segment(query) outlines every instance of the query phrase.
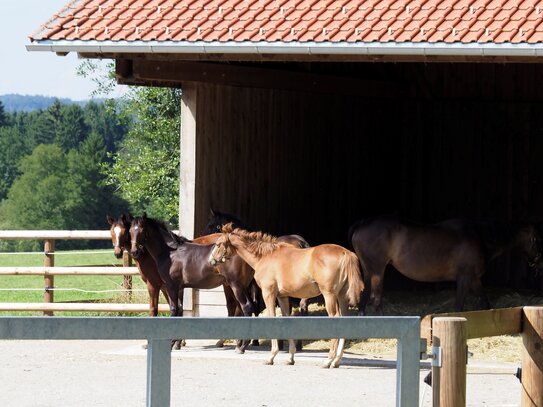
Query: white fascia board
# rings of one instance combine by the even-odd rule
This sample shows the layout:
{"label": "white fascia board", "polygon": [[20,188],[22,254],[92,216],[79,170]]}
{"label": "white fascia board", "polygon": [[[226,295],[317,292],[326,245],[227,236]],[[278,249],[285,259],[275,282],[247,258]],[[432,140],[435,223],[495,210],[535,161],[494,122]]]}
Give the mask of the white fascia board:
{"label": "white fascia board", "polygon": [[26,46],[28,51],[45,51],[63,53],[69,52],[88,53],[173,53],[182,54],[186,53],[217,54],[270,54],[309,55],[408,55],[484,56],[509,56],[536,57],[543,56],[543,44],[515,44],[473,43],[466,44],[458,43],[396,43],[392,42],[382,43],[374,42],[370,43],[326,42],[321,43],[311,42],[220,42],[152,41],[54,41],[47,40],[35,42]]}

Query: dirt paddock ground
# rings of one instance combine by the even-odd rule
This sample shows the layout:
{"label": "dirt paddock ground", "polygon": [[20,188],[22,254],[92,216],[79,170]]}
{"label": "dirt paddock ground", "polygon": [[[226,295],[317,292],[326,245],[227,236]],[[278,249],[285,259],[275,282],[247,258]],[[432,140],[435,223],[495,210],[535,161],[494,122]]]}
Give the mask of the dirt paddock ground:
{"label": "dirt paddock ground", "polygon": [[[346,354],[340,369],[321,369],[324,353],[309,351],[298,353],[295,366],[286,366],[287,354],[283,352],[278,355],[275,366],[262,365],[270,347],[251,348],[243,355],[236,355],[231,346],[219,349],[206,342],[189,340],[186,348],[172,352],[171,406],[253,407],[359,405],[386,407],[395,405],[395,383],[396,372],[393,361],[370,359],[362,355]],[[139,341],[0,341],[0,406],[7,407],[115,406],[144,406],[146,385],[146,352]],[[467,406],[511,407],[520,405],[520,384],[514,375],[517,365],[503,363],[469,362],[468,369]],[[429,364],[423,361],[420,377],[420,406],[431,407],[431,388],[421,381],[429,370]]]}

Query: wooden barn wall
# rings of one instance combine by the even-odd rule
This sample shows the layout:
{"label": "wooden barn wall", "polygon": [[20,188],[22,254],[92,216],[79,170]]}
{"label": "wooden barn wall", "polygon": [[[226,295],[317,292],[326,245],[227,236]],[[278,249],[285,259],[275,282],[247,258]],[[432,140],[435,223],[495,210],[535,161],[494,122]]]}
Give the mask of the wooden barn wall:
{"label": "wooden barn wall", "polygon": [[[235,213],[255,228],[275,234],[299,233],[312,244],[331,242],[347,245],[346,237],[349,226],[358,219],[374,215],[391,213],[421,221],[432,222],[462,216],[511,220],[543,220],[543,175],[541,160],[543,156],[543,108],[541,86],[541,68],[537,65],[496,65],[413,64],[394,67],[395,79],[407,80],[412,90],[410,95],[380,100],[355,96],[296,92],[280,90],[201,85],[198,94],[196,211],[196,232],[204,226],[209,208]],[[491,283],[524,286],[535,282],[531,273],[512,255],[500,260],[488,278]],[[379,70],[379,64],[373,64],[371,70]]]}

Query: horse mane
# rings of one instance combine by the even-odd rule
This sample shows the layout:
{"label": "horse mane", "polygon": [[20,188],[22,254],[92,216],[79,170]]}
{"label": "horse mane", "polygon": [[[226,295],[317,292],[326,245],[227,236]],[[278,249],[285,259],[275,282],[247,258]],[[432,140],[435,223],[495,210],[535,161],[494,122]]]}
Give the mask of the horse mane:
{"label": "horse mane", "polygon": [[223,233],[230,233],[234,234],[240,238],[244,244],[247,250],[259,257],[265,256],[275,251],[280,247],[287,245],[286,243],[277,242],[277,237],[260,231],[252,232],[239,228],[234,228],[233,223],[229,223],[224,225],[222,229]]}
{"label": "horse mane", "polygon": [[[174,249],[187,242],[191,242],[191,240],[183,236],[181,236],[173,232],[169,226],[165,221],[159,220],[152,218],[145,218],[147,222],[156,228],[161,234],[166,244],[170,247]],[[139,218],[140,220],[143,218]]]}

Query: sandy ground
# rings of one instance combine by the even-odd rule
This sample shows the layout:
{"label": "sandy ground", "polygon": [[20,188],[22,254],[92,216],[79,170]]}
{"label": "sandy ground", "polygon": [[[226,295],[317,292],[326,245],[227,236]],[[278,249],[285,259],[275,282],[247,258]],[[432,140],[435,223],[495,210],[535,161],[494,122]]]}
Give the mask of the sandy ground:
{"label": "sandy ground", "polygon": [[[262,365],[269,348],[253,348],[244,355],[236,355],[231,347],[220,349],[198,341],[188,341],[188,347],[172,353],[172,381],[171,406],[259,407],[363,405],[385,407],[395,405],[395,368],[391,361],[371,360],[359,355],[346,355],[339,369],[320,369],[325,354],[317,352],[304,352],[297,354],[296,365],[286,366],[287,353],[279,353],[274,366]],[[125,341],[0,341],[0,407],[116,406],[144,406],[146,383],[146,352],[141,346],[143,342]],[[511,407],[520,405],[520,383],[513,375],[517,365],[470,362],[468,372],[467,406]],[[421,371],[420,390],[421,406],[431,407],[431,388],[421,381],[429,370],[425,362]]]}

